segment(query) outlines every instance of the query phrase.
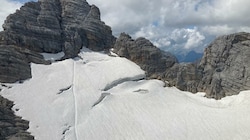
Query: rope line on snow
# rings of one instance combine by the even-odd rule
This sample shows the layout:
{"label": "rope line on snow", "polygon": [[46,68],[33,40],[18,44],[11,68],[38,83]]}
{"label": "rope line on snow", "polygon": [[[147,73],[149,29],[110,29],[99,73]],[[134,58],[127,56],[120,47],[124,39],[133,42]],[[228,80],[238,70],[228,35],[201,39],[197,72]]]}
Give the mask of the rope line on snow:
{"label": "rope line on snow", "polygon": [[74,116],[75,114],[75,121],[74,119],[75,125],[74,123],[75,130],[75,134],[76,140],[78,140],[78,135],[77,126],[77,122],[78,118],[77,113],[78,112],[77,109],[77,100],[75,92],[75,62],[73,59],[73,69],[72,73],[73,71],[72,76],[72,90],[74,98],[74,105],[75,111]]}

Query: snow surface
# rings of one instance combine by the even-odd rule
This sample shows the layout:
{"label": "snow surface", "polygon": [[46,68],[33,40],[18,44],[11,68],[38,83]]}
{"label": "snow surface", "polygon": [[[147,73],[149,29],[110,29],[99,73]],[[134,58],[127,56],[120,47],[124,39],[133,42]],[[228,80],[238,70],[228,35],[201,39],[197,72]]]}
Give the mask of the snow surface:
{"label": "snow surface", "polygon": [[0,87],[3,89],[0,94],[9,99],[15,102],[13,109],[17,114],[30,121],[30,126],[29,130],[36,140],[234,140],[245,140],[250,139],[250,91],[245,91],[236,96],[226,97],[219,101],[211,99],[204,98],[204,93],[193,94],[181,91],[173,87],[164,87],[164,83],[158,80],[140,80],[145,77],[144,72],[134,63],[124,58],[116,57],[111,57],[107,55],[83,49],[78,58],[55,62],[48,66],[35,64],[31,64],[32,70],[32,79],[28,80],[21,84],[7,84],[13,88]]}
{"label": "snow surface", "polygon": [[45,60],[49,60],[53,62],[57,60],[59,60],[65,55],[64,52],[60,52],[55,54],[49,53],[41,53],[41,56],[42,54]]}

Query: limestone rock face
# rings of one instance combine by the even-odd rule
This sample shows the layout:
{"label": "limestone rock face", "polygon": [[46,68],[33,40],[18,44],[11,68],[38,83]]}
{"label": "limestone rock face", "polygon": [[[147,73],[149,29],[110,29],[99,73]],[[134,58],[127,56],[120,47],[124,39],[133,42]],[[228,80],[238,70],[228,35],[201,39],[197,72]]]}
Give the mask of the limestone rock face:
{"label": "limestone rock face", "polygon": [[0,139],[3,140],[32,140],[35,138],[32,136],[27,132],[26,131],[29,127],[29,122],[21,119],[21,117],[19,117],[15,116],[13,111],[12,110],[13,102],[10,101],[0,96]]}
{"label": "limestone rock face", "polygon": [[8,45],[16,45],[16,46],[28,48],[34,51],[41,52],[51,52],[53,53],[57,52],[62,51],[63,32],[60,26],[60,10],[53,1],[45,1],[43,2],[31,2],[27,3],[14,13],[8,16],[3,25],[4,30],[1,37],[1,44]]}
{"label": "limestone rock face", "polygon": [[148,40],[144,38],[139,38],[135,40],[134,40],[128,35],[124,33],[123,32],[117,40],[114,46],[114,52],[118,54],[120,56],[125,57],[131,60],[139,65],[142,69],[146,71],[147,76],[151,78],[157,78],[161,79],[163,72],[168,68],[172,67],[177,61],[177,60],[172,54],[165,52],[162,51],[156,47]]}
{"label": "limestone rock face", "polygon": [[119,38],[118,38],[114,47],[114,52],[120,56],[125,57],[133,61],[146,71],[149,78],[158,78],[169,82],[169,86],[175,86],[181,90],[193,92],[193,93],[200,92],[206,92],[206,96],[210,98],[220,99],[223,97],[238,94],[241,90],[250,90],[250,33],[238,33],[219,37],[206,48],[204,55],[200,62],[190,63],[177,63],[176,59],[173,55],[164,53],[155,47],[154,45],[144,38],[140,38],[133,40],[129,35],[122,33]]}
{"label": "limestone rock face", "polygon": [[219,37],[206,48],[205,52],[200,64],[200,67],[203,71],[203,77],[199,85],[200,90],[206,91],[208,97],[216,98],[220,98],[231,95],[238,94],[240,91],[250,89],[250,72],[249,74],[250,68],[250,33],[238,33]]}
{"label": "limestone rock face", "polygon": [[190,92],[195,93],[199,91],[198,88],[199,83],[202,78],[202,72],[197,66],[197,64],[193,63],[177,63],[172,67],[166,70],[164,74],[164,80],[168,81],[170,86],[174,86],[181,90]]}
{"label": "limestone rock face", "polygon": [[38,2],[31,2],[27,3],[19,10],[15,13],[7,17],[7,18],[3,26],[4,32],[0,35],[1,39],[1,44],[10,45],[15,45],[28,48],[34,51],[40,52],[57,53],[61,51],[65,52],[67,58],[76,56],[80,49],[84,46],[97,51],[108,49],[112,47],[115,39],[112,34],[111,28],[104,23],[100,19],[100,12],[98,8],[94,5],[90,6],[85,0],[41,0]]}
{"label": "limestone rock face", "polygon": [[164,79],[169,81],[170,85],[175,86],[182,90],[189,91],[194,93],[199,91],[206,92],[206,96],[210,98],[220,99],[226,96],[234,95],[238,93],[243,90],[249,90],[250,88],[250,33],[237,33],[235,34],[227,35],[219,37],[213,42],[205,49],[203,57],[199,63],[180,64],[176,64],[172,67],[166,70]]}
{"label": "limestone rock face", "polygon": [[33,51],[31,51],[28,49],[22,48],[12,45],[0,45],[0,82],[6,82],[10,83],[27,79],[31,77],[30,62],[41,64],[50,64],[50,62],[44,60],[42,55]]}
{"label": "limestone rock face", "polygon": [[[37,62],[33,59],[39,58],[38,62],[41,61],[38,53],[46,52],[47,53],[57,53],[62,51],[66,54],[63,59],[75,57],[79,53],[80,49],[84,46],[95,51],[100,51],[107,50],[112,47],[115,41],[115,37],[112,34],[111,28],[101,21],[99,9],[95,5],[90,6],[85,0],[40,0],[37,2],[28,2],[13,14],[8,16],[3,25],[4,31],[0,32],[0,60],[5,61],[12,57],[9,63],[5,62],[1,62],[0,69],[1,70],[0,77],[0,82],[14,82],[21,79],[26,79],[31,77],[29,62]],[[26,55],[22,53],[33,52]],[[16,46],[9,48],[7,46]],[[31,57],[33,53],[35,56]]]}

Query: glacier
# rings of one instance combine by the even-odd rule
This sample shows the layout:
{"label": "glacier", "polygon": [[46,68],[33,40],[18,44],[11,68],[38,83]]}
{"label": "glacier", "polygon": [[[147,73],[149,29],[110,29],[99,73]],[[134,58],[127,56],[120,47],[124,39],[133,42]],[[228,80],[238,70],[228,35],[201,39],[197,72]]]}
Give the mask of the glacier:
{"label": "glacier", "polygon": [[164,82],[157,80],[146,80],[144,71],[136,64],[124,58],[118,57],[114,55],[109,55],[99,52],[93,52],[85,48],[80,52],[78,57],[61,61],[54,61],[63,57],[63,53],[55,54],[44,54],[47,60],[51,59],[54,62],[50,65],[31,64],[32,72],[32,78],[21,83],[5,84],[12,88],[2,87],[1,95],[15,102],[13,109],[17,115],[22,117],[30,122],[30,128],[27,130],[38,140],[143,140],[209,140],[213,139],[228,140],[243,140],[250,139],[250,112],[249,108],[250,104],[250,91],[243,91],[239,95],[227,97],[220,100],[209,99],[204,97],[205,93],[200,93],[194,94],[187,92],[181,91],[174,87],[166,87]]}

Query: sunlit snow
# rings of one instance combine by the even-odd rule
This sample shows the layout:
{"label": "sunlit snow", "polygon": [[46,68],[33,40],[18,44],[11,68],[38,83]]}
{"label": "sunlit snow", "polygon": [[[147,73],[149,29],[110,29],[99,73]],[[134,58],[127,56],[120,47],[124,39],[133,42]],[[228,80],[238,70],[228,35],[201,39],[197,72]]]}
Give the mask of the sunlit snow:
{"label": "sunlit snow", "polygon": [[219,101],[205,98],[203,93],[193,94],[181,91],[173,87],[164,87],[164,83],[158,80],[142,80],[145,76],[144,72],[134,63],[124,58],[107,56],[108,55],[83,49],[77,58],[52,63],[51,65],[44,65],[32,64],[32,78],[21,84],[7,84],[13,88],[2,87],[1,95],[13,101],[15,105],[13,108],[17,114],[30,121],[30,127],[28,131],[38,140],[234,140],[243,140],[250,139],[250,91],[243,92],[236,96],[226,97]]}

